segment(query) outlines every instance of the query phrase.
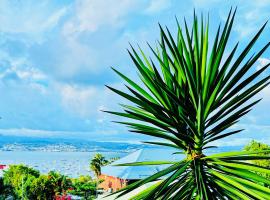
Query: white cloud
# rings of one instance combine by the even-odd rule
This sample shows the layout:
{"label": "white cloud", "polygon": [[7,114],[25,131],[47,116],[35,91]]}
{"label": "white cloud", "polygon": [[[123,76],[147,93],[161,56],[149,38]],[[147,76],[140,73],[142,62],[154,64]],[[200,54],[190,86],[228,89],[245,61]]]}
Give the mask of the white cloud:
{"label": "white cloud", "polygon": [[251,2],[255,4],[253,5],[257,5],[258,7],[262,7],[269,6],[270,2],[269,4],[269,0],[258,0],[255,2]]}
{"label": "white cloud", "polygon": [[[8,63],[7,66],[2,69],[0,74],[0,78],[2,79],[6,78],[9,74],[15,74],[20,80],[29,82],[33,82],[45,80],[47,79],[47,77],[43,72],[36,68],[32,67],[30,67],[28,62],[27,59],[23,58],[24,57],[18,58],[10,58],[10,57],[6,55],[7,56],[2,57]],[[1,59],[1,55],[0,57]]]}
{"label": "white cloud", "polygon": [[42,34],[43,32],[56,26],[61,18],[67,13],[67,9],[68,8],[64,7],[58,10],[51,10],[48,2],[42,2],[36,3],[30,2],[10,1],[0,1],[0,21],[1,25],[0,27],[0,31],[10,33],[24,33],[32,35]]}
{"label": "white cloud", "polygon": [[238,9],[236,17],[237,22],[234,28],[238,33],[241,40],[242,39],[254,35],[264,23],[268,20],[269,16],[269,12],[268,12],[270,7],[269,0],[268,2],[263,0],[255,1],[249,1],[239,0],[237,5],[241,5],[242,4],[246,6],[239,6]]}
{"label": "white cloud", "polygon": [[233,126],[232,129],[234,130],[245,129],[242,132],[229,138],[224,138],[224,139],[212,142],[211,145],[218,146],[241,146],[245,145],[252,140],[256,140],[261,142],[270,144],[270,140],[269,136],[270,132],[270,124],[266,123],[264,124],[260,121],[261,124],[259,124],[259,120],[256,119],[256,116],[248,115],[250,116],[246,116],[247,120],[246,123],[239,123]]}
{"label": "white cloud", "polygon": [[[67,20],[62,29],[63,41],[65,50],[63,56],[60,50],[61,56],[61,61],[52,70],[57,74],[56,76],[64,79],[68,79],[76,77],[82,74],[97,74],[106,69],[111,65],[122,63],[126,64],[128,58],[125,53],[124,49],[128,46],[128,42],[137,42],[141,40],[145,42],[146,38],[153,40],[153,32],[157,30],[149,26],[141,28],[141,24],[135,31],[132,27],[134,25],[127,24],[133,13],[138,14],[151,14],[165,9],[171,6],[171,1],[157,0],[146,1],[140,0],[136,1],[128,0],[119,0],[116,4],[114,0],[102,0],[98,1],[90,0],[80,0],[75,3],[73,16]],[[91,37],[101,40],[92,41]],[[120,27],[124,29],[118,32]],[[87,45],[84,41],[88,41]],[[150,18],[144,15],[142,16]]]}
{"label": "white cloud", "polygon": [[246,119],[253,124],[257,123],[258,121],[256,115],[252,115],[250,114],[246,116]]}
{"label": "white cloud", "polygon": [[66,14],[68,9],[65,7],[61,9],[60,9],[53,13],[52,14],[42,25],[41,27],[43,30],[47,30],[47,29],[55,27],[58,23],[61,18]]}
{"label": "white cloud", "polygon": [[236,138],[228,140],[222,140],[211,142],[211,145],[216,146],[222,147],[223,145],[223,147],[227,146],[231,147],[229,146],[242,146],[246,145],[250,142],[255,139],[256,141],[268,144],[270,144],[270,140],[269,137],[265,138],[258,139],[254,138],[249,138],[245,137],[247,138]]}
{"label": "white cloud", "polygon": [[85,117],[91,113],[96,111],[95,104],[97,103],[98,99],[99,92],[95,87],[81,88],[77,86],[67,85],[63,85],[59,88],[60,90],[62,99],[62,103],[65,108],[70,111],[76,113],[78,113],[80,116]]}
{"label": "white cloud", "polygon": [[70,78],[82,72],[94,72],[99,70],[97,58],[97,52],[89,45],[84,44],[75,38],[71,37],[69,37],[64,39],[64,48],[63,52],[60,52],[61,54],[60,62],[52,69],[59,77],[64,78]]}
{"label": "white cloud", "polygon": [[72,114],[78,115],[86,120],[85,122],[88,123],[88,119],[95,119],[99,123],[103,123],[105,119],[105,116],[108,116],[108,114],[104,114],[101,110],[106,110],[114,104],[115,104],[115,98],[118,98],[118,96],[112,94],[112,92],[104,86],[83,86],[73,85],[67,84],[55,83],[56,90],[59,92],[61,100],[62,106],[68,111],[74,113]]}
{"label": "white cloud", "polygon": [[252,132],[256,133],[260,132],[259,133],[263,134],[268,133],[270,134],[270,125],[266,124],[266,125],[261,124],[249,123],[241,123],[234,125],[234,128],[240,129],[244,129],[252,133]]}
{"label": "white cloud", "polygon": [[151,0],[149,5],[147,9],[146,8],[146,13],[152,14],[158,12],[162,11],[170,7],[171,5],[171,1],[165,0]]}
{"label": "white cloud", "polygon": [[[239,38],[241,39],[255,35],[255,34],[267,19],[267,16],[259,13],[261,13],[262,12],[258,9],[255,11],[251,11],[255,13],[249,13],[249,11],[242,11],[247,13],[243,15],[238,15],[240,19],[236,25],[235,26],[234,30],[239,34]],[[250,15],[257,19],[255,20],[251,20],[249,19],[249,15]]]}
{"label": "white cloud", "polygon": [[16,72],[19,78],[24,79],[29,79],[37,81],[41,80],[45,80],[47,77],[46,75],[36,68],[28,68],[30,69],[17,70],[15,69]]}
{"label": "white cloud", "polygon": [[249,37],[257,32],[260,27],[269,19],[269,13],[270,5],[269,0],[248,1],[244,0],[229,0],[225,1],[213,0],[193,0],[192,2],[196,9],[204,9],[209,11],[212,13],[218,13],[223,21],[227,18],[228,12],[231,6],[237,7],[237,11],[235,19],[235,24],[233,28],[238,34],[239,38],[241,39]]}
{"label": "white cloud", "polygon": [[259,64],[258,65],[256,68],[258,70],[259,70],[266,65],[270,63],[270,59],[266,58],[259,58],[258,61]]}
{"label": "white cloud", "polygon": [[95,135],[99,134],[104,136],[105,135],[115,135],[119,134],[119,131],[115,130],[110,130],[90,131],[92,132],[84,131],[60,131],[42,130],[38,129],[20,128],[13,128],[9,129],[0,129],[0,135],[9,136],[15,136],[38,137],[53,137],[78,138],[85,138],[85,136],[89,137],[89,135],[97,136]]}
{"label": "white cloud", "polygon": [[18,129],[14,128],[12,129],[0,129],[0,133],[1,135],[12,136],[22,136],[35,137],[37,136],[42,137],[46,136],[50,137],[52,136],[56,136],[62,132],[56,131],[50,131],[42,130],[30,129],[24,128]]}
{"label": "white cloud", "polygon": [[192,1],[193,3],[196,7],[196,8],[198,7],[203,8],[207,8],[208,6],[208,8],[212,6],[214,6],[212,5],[221,1],[218,0],[194,0]]}
{"label": "white cloud", "polygon": [[270,100],[270,86],[268,85],[263,91],[262,89],[261,96],[263,97],[263,101],[265,105],[265,106],[269,106]]}
{"label": "white cloud", "polygon": [[212,142],[211,141],[211,145],[216,146],[241,146],[245,145],[251,141],[253,139],[251,138],[233,138],[235,139],[225,140],[220,140]]}
{"label": "white cloud", "polygon": [[68,35],[80,32],[87,31],[93,32],[98,30],[101,26],[111,26],[113,27],[121,25],[125,20],[125,16],[131,12],[135,8],[137,4],[135,1],[129,0],[118,0],[117,2],[114,0],[101,0],[97,1],[89,0],[81,0],[77,2],[75,16],[69,21],[65,24],[64,29],[64,35]]}
{"label": "white cloud", "polygon": [[[162,140],[158,140],[154,138],[141,138],[140,135],[134,135],[130,138],[123,138],[119,137],[122,131],[115,129],[87,131],[54,131],[38,129],[20,128],[11,128],[9,129],[0,129],[0,135],[9,136],[33,137],[43,137],[48,138],[57,137],[62,138],[60,137],[65,137],[66,139],[71,138],[83,138],[91,136],[97,141],[103,142],[101,141],[107,142],[107,140],[104,140],[104,136],[116,136],[119,140],[119,141],[115,138],[109,142],[121,142],[141,144],[141,141],[151,141],[162,142]],[[259,138],[249,137],[242,138],[237,138],[232,138],[213,142],[208,145],[220,146],[218,147],[225,146],[243,146],[247,144],[252,140],[255,139],[255,140],[263,143],[270,144],[270,137]]]}

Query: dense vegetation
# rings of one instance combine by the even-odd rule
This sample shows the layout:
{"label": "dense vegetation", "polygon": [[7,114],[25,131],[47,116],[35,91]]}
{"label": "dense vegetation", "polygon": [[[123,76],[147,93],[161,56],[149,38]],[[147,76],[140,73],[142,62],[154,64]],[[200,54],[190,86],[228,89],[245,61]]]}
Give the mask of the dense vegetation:
{"label": "dense vegetation", "polygon": [[73,179],[72,190],[69,191],[69,194],[72,194],[83,197],[85,200],[92,199],[92,198],[96,193],[96,191],[98,183],[97,181],[93,181],[93,179],[89,176],[80,176],[79,178]]}
{"label": "dense vegetation", "polygon": [[265,28],[266,23],[262,27],[242,50],[238,52],[238,43],[235,44],[231,50],[226,49],[236,13],[231,10],[223,27],[219,26],[216,32],[209,29],[209,18],[206,22],[202,15],[200,20],[194,12],[193,26],[189,28],[185,20],[182,29],[181,24],[177,21],[177,34],[175,38],[169,30],[160,26],[160,33],[161,37],[156,48],[150,47],[154,57],[149,59],[140,48],[139,53],[132,47],[129,53],[138,71],[140,83],[136,83],[120,72],[114,69],[115,72],[127,82],[127,91],[119,90],[108,86],[110,89],[130,102],[129,106],[120,104],[123,108],[123,112],[106,111],[112,114],[124,117],[125,121],[120,123],[128,126],[132,132],[156,137],[159,141],[147,142],[152,144],[165,146],[169,148],[174,148],[176,152],[186,154],[186,158],[177,162],[167,161],[143,162],[122,164],[127,166],[142,165],[172,164],[169,167],[145,179],[134,183],[119,191],[118,197],[148,183],[154,184],[133,198],[137,199],[179,199],[183,200],[232,199],[270,199],[270,189],[266,187],[270,181],[259,174],[270,174],[269,169],[251,161],[256,160],[269,160],[270,156],[261,154],[270,150],[259,151],[225,152],[217,154],[206,155],[205,150],[213,147],[212,142],[237,134],[243,131],[231,128],[261,100],[254,100],[254,96],[270,84],[270,76],[266,71],[270,64],[267,64],[258,70],[254,70],[253,66],[269,46],[269,42],[256,53],[250,55],[251,50]]}
{"label": "dense vegetation", "polygon": [[40,174],[40,172],[34,169],[24,165],[10,165],[8,169],[9,170],[5,170],[3,178],[0,179],[0,200],[3,199],[3,200],[10,196],[16,199],[31,200],[52,200],[57,199],[61,197],[68,197],[69,194],[79,196],[86,200],[94,198],[98,185],[102,180],[98,180],[98,176],[100,175],[102,166],[109,164],[119,158],[106,159],[103,155],[98,153],[90,161],[90,168],[96,176],[96,179],[94,179],[90,176],[81,176],[77,178],[70,178],[57,172],[52,171],[47,174]]}
{"label": "dense vegetation", "polygon": [[[269,156],[270,158],[270,151],[269,153],[270,147],[270,145],[265,144],[260,142],[258,142],[254,140],[251,141],[251,142],[244,147],[244,151],[263,151],[257,155],[262,156]],[[270,159],[265,159],[261,160],[253,160],[251,161],[253,164],[261,166],[269,169],[270,171]],[[255,172],[262,176],[270,180],[270,174],[261,172]],[[266,186],[270,187],[270,184],[269,184]]]}
{"label": "dense vegetation", "polygon": [[53,200],[59,197],[64,197],[69,195],[67,194],[72,194],[83,197],[85,200],[92,199],[96,192],[97,182],[89,176],[81,176],[78,178],[70,178],[66,176],[56,172],[50,172],[47,174],[41,174],[36,170],[32,168],[22,165],[11,165],[8,170],[5,171],[0,183],[0,192],[1,196],[0,199],[5,199],[10,196],[16,199],[29,200]]}

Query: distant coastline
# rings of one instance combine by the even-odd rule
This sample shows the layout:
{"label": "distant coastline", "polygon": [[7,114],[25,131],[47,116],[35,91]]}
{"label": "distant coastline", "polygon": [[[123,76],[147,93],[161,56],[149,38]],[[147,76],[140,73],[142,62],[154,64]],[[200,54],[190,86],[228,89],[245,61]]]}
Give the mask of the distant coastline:
{"label": "distant coastline", "polygon": [[[148,145],[141,143],[131,143],[123,141],[116,141],[118,142],[110,141],[95,141],[84,139],[85,140],[79,139],[75,139],[53,138],[48,138],[28,137],[0,136],[0,152],[6,152],[10,151],[15,152],[90,152],[88,153],[94,152],[98,152],[102,153],[111,152],[129,153],[139,149],[146,148],[158,148],[154,145]],[[210,149],[208,151],[215,152],[227,151],[236,150],[241,150],[244,146],[224,146],[216,148]]]}
{"label": "distant coastline", "polygon": [[127,153],[141,148],[139,144],[138,147],[128,145],[127,143],[125,149],[122,145],[121,149],[110,148],[106,148],[95,146],[90,146],[92,145],[86,146],[78,146],[70,144],[62,144],[44,145],[34,144],[30,144],[10,143],[12,144],[7,144],[3,145],[0,147],[0,151],[29,151],[48,152],[123,152]]}
{"label": "distant coastline", "polygon": [[100,141],[82,140],[78,140],[58,138],[47,138],[25,137],[1,136],[0,139],[0,151],[27,151],[50,152],[122,152],[126,153],[134,151],[138,149],[145,148],[147,147],[147,145],[141,144],[133,144],[125,142],[114,142]]}

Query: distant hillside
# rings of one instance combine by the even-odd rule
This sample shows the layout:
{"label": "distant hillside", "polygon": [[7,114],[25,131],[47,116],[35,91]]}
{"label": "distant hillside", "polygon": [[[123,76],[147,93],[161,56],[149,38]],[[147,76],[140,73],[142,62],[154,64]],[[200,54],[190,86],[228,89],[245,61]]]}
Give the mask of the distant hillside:
{"label": "distant hillside", "polygon": [[[126,152],[133,151],[137,149],[146,148],[152,148],[157,146],[135,143],[133,144],[129,142],[119,141],[121,142],[100,141],[96,141],[84,139],[80,139],[52,138],[26,137],[16,136],[12,136],[0,135],[0,151],[69,151],[92,152],[96,151],[101,152],[114,152],[112,151]],[[242,149],[242,146],[228,146],[224,147],[214,148],[208,151],[212,152],[229,151],[234,150],[238,150]]]}
{"label": "distant hillside", "polygon": [[0,136],[0,150],[5,151],[131,151],[136,149],[144,148],[148,146],[141,144],[133,144],[122,142],[108,142],[96,141],[77,139],[52,138],[25,137],[11,136]]}

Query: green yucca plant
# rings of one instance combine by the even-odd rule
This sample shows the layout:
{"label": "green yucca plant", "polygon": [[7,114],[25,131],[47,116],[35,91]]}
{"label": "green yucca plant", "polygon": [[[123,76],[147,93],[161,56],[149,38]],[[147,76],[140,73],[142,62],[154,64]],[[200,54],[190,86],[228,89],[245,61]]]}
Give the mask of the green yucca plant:
{"label": "green yucca plant", "polygon": [[154,184],[133,198],[134,199],[235,199],[270,199],[270,190],[266,185],[270,185],[270,181],[263,177],[259,176],[257,172],[270,174],[270,169],[252,164],[250,160],[270,159],[270,156],[258,156],[258,152],[227,152],[208,155],[204,153],[207,148],[211,148],[211,142],[236,134],[243,130],[230,130],[231,126],[238,122],[241,117],[248,113],[259,100],[252,101],[252,97],[269,85],[270,76],[261,77],[270,64],[253,73],[250,70],[259,57],[263,54],[270,44],[269,42],[257,53],[248,58],[246,58],[265,27],[266,23],[263,26],[243,50],[238,57],[234,56],[239,43],[229,52],[228,56],[224,58],[225,50],[233,24],[236,10],[230,10],[224,28],[219,27],[210,49],[208,36],[209,28],[209,21],[199,20],[194,12],[194,21],[191,31],[188,27],[186,22],[183,30],[177,21],[178,29],[177,38],[173,37],[168,29],[160,27],[161,37],[157,50],[150,47],[157,62],[147,58],[140,48],[140,55],[133,49],[129,53],[139,73],[142,84],[136,83],[115,69],[113,70],[127,82],[128,93],[109,87],[113,91],[131,102],[131,105],[122,105],[125,111],[121,112],[105,111],[116,115],[131,119],[126,122],[118,122],[129,126],[132,132],[153,136],[163,140],[159,142],[146,142],[152,144],[175,148],[176,152],[186,153],[186,158],[177,162],[167,161],[128,163],[122,165],[146,165],[171,164],[167,168],[145,179],[136,182],[117,192],[119,197],[149,182]]}

